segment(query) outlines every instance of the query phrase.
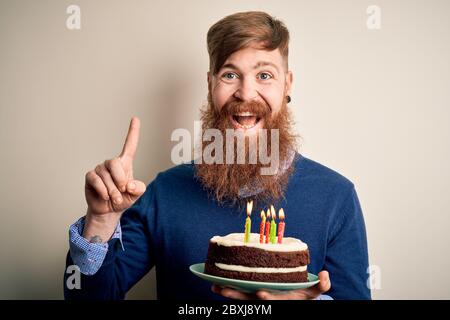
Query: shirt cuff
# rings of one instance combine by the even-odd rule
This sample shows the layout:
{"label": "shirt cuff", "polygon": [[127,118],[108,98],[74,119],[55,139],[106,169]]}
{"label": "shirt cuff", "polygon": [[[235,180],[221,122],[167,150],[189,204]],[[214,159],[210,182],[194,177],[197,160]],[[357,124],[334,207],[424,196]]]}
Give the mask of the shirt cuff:
{"label": "shirt cuff", "polygon": [[[108,243],[92,243],[85,239],[82,235],[84,227],[85,217],[83,217],[69,227],[70,252],[73,262],[80,268],[80,272],[85,275],[94,275],[99,270],[102,265],[109,248]],[[111,238],[112,239],[119,239],[123,250],[122,236],[120,220]]]}
{"label": "shirt cuff", "polygon": [[334,300],[331,296],[325,295],[320,295],[314,300]]}

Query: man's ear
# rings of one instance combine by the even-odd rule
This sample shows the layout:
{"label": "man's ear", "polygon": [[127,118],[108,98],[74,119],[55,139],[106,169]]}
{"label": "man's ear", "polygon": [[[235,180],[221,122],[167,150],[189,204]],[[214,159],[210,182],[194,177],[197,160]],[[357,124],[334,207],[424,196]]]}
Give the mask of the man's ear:
{"label": "man's ear", "polygon": [[292,71],[288,71],[286,75],[286,79],[285,90],[287,95],[291,95],[292,89],[293,78],[293,74]]}

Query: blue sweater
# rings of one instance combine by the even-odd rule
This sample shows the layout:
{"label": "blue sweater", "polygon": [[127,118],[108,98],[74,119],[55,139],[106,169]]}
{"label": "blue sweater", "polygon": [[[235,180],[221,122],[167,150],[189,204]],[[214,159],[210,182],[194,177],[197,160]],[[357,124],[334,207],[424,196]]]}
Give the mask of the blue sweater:
{"label": "blue sweater", "polygon": [[[119,238],[109,240],[106,256],[99,270],[93,275],[81,275],[81,289],[69,289],[64,285],[65,299],[123,299],[128,290],[155,265],[156,271],[158,299],[222,299],[210,290],[211,284],[193,275],[189,270],[190,265],[205,261],[209,240],[213,236],[243,231],[246,214],[231,207],[221,206],[209,198],[202,186],[194,177],[194,164],[186,164],[177,166],[159,174],[148,186],[146,191],[132,207],[125,211],[121,219],[123,250]],[[365,225],[357,195],[351,182],[336,172],[297,153],[293,164],[295,169],[289,181],[284,198],[274,204],[276,208],[283,207],[286,215],[286,225],[285,236],[298,238],[308,244],[311,256],[311,263],[308,267],[309,272],[316,274],[322,270],[329,271],[332,287],[327,294],[336,299],[370,299],[370,291],[366,284],[367,279],[368,257]],[[259,232],[259,216],[255,215],[252,231]],[[68,267],[73,262],[69,251],[66,263]],[[259,212],[267,207],[254,207],[253,212]],[[65,283],[69,274],[65,274]]]}

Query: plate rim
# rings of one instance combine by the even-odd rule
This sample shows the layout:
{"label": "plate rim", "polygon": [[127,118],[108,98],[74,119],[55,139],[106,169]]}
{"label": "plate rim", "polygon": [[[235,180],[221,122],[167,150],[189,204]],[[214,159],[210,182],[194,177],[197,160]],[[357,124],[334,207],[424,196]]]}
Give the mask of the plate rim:
{"label": "plate rim", "polygon": [[[317,279],[313,281],[303,282],[293,282],[289,283],[283,282],[266,282],[246,280],[234,279],[222,277],[217,276],[204,273],[193,269],[194,266],[202,266],[204,271],[205,262],[201,263],[196,263],[189,266],[189,269],[192,273],[202,275],[220,280],[232,281],[236,281],[240,282],[244,284],[255,285],[261,285],[262,288],[265,285],[273,286],[281,288],[286,287],[298,286],[302,286],[306,284],[312,284],[306,288],[308,288],[315,285],[320,282],[320,281],[317,275],[308,272],[308,276],[311,275],[317,278]],[[296,289],[291,289],[294,290]]]}

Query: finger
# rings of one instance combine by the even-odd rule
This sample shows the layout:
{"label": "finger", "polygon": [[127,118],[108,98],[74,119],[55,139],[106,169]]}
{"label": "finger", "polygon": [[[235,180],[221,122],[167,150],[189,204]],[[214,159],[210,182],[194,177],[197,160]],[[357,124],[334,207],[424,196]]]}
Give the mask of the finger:
{"label": "finger", "polygon": [[214,283],[211,287],[211,291],[217,294],[220,294],[221,288],[221,287],[215,284]]}
{"label": "finger", "polygon": [[145,192],[146,188],[146,184],[138,180],[133,180],[129,182],[128,181],[127,188],[128,189],[126,189],[128,193],[136,197],[138,197],[142,195]]}
{"label": "finger", "polygon": [[315,299],[321,294],[330,290],[331,286],[331,282],[329,278],[329,274],[327,271],[323,271],[318,274],[320,282],[316,285],[312,287],[307,289],[293,290],[285,292],[269,292],[265,290],[261,290],[256,293],[257,297],[264,300],[278,300],[301,299]]}
{"label": "finger", "polygon": [[139,118],[135,117],[134,116],[131,120],[128,132],[120,157],[128,157],[132,160],[133,160],[135,155],[138,143],[139,138],[140,122]]}
{"label": "finger", "polygon": [[215,292],[227,298],[239,300],[251,300],[256,298],[254,297],[256,296],[245,293],[226,287],[221,287],[219,285],[217,289],[216,287],[217,292]]}
{"label": "finger", "polygon": [[114,204],[118,205],[118,204],[122,203],[123,199],[121,194],[119,190],[117,188],[110,174],[106,168],[102,165],[98,165],[95,170],[96,174],[101,178],[106,187],[108,191],[109,196],[112,198]]}
{"label": "finger", "polygon": [[279,292],[275,293],[264,290],[261,290],[257,292],[256,295],[259,299],[266,300],[287,300],[296,298],[294,292],[288,291],[287,293],[281,292]]}
{"label": "finger", "polygon": [[125,192],[126,190],[127,179],[122,163],[119,158],[115,158],[110,160],[106,160],[104,163],[105,167],[107,168],[111,175],[115,184],[121,192]]}
{"label": "finger", "polygon": [[89,171],[86,175],[86,184],[91,188],[95,190],[100,197],[107,201],[110,199],[108,193],[108,191],[105,185],[102,180],[95,172],[96,171]]}
{"label": "finger", "polygon": [[308,293],[308,295],[315,297],[319,296],[319,295],[328,291],[331,287],[331,282],[330,280],[328,271],[322,271],[318,273],[319,280],[320,282],[316,285],[312,287],[307,289]]}
{"label": "finger", "polygon": [[317,285],[320,292],[320,294],[329,291],[331,288],[331,283],[328,271],[324,271],[321,271],[318,275],[320,281]]}

